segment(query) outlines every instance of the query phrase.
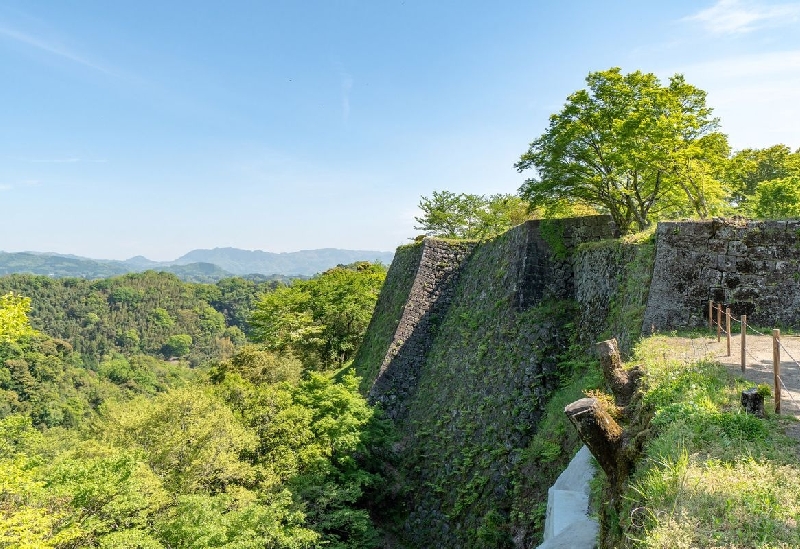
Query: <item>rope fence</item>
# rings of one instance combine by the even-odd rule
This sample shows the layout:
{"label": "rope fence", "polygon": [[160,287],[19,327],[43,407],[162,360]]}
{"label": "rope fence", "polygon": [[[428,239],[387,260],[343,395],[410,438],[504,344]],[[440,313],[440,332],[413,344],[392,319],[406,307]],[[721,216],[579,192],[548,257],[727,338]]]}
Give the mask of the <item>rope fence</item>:
{"label": "rope fence", "polygon": [[713,333],[716,329],[717,341],[721,342],[722,335],[726,337],[727,356],[731,356],[732,333],[731,328],[731,321],[739,324],[741,359],[741,370],[744,375],[746,371],[748,357],[754,361],[759,362],[758,358],[751,353],[747,345],[747,334],[751,333],[761,336],[771,336],[773,340],[773,365],[775,413],[779,415],[781,408],[782,389],[792,401],[796,402],[793,396],[786,386],[781,375],[781,351],[800,369],[800,363],[782,343],[779,329],[773,329],[769,335],[757,330],[748,324],[746,315],[741,315],[740,319],[733,318],[730,311],[730,307],[726,307],[723,314],[723,304],[708,300],[708,314],[709,330]]}

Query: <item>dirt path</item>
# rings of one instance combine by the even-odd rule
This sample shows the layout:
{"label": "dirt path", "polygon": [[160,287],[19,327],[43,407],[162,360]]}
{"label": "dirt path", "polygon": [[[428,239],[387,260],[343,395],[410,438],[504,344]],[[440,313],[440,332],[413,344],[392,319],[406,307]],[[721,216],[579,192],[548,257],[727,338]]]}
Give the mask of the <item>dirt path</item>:
{"label": "dirt path", "polygon": [[[741,377],[741,350],[740,336],[734,333],[731,344],[731,356],[727,356],[727,347],[725,337],[718,344],[716,337],[684,338],[675,338],[676,352],[681,353],[688,359],[697,359],[710,356],[729,368],[732,374]],[[790,357],[800,360],[800,336],[783,336],[780,341],[785,349],[781,349],[781,378],[785,386],[782,390],[781,413],[785,415],[791,415],[800,419],[800,365]],[[771,336],[747,335],[747,363],[744,377],[755,384],[764,383],[773,388],[773,342]]]}

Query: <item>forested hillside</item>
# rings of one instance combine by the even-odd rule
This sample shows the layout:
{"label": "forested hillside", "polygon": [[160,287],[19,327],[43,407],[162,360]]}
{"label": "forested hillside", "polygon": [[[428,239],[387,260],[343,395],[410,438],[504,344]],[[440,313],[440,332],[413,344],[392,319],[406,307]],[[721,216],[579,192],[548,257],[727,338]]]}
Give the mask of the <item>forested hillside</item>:
{"label": "forested hillside", "polygon": [[296,252],[277,253],[233,248],[195,249],[172,261],[152,261],[140,255],[123,261],[117,260],[92,259],[78,256],[52,253],[30,252],[9,253],[0,251],[0,275],[13,274],[35,274],[53,277],[72,277],[96,279],[149,270],[154,270],[173,273],[186,282],[213,283],[225,278],[240,276],[257,280],[267,279],[288,281],[292,278],[310,277],[338,265],[366,261],[380,262],[387,265],[392,262],[393,252],[334,249],[305,250]]}
{"label": "forested hillside", "polygon": [[[185,283],[172,274],[148,271],[95,281],[71,278],[61,279],[30,275],[12,275],[0,278],[0,293],[13,292],[31,298],[32,308],[31,322],[36,329],[69,342],[88,365],[110,353],[143,354],[154,356],[188,358],[194,366],[206,360],[230,357],[236,344],[243,343],[247,317],[258,294],[275,287],[277,283],[257,283],[243,279],[227,279],[214,285]],[[178,344],[182,340],[189,343],[185,345]]]}
{"label": "forested hillside", "polygon": [[[278,349],[246,340],[249,317],[276,291],[275,285],[234,278],[213,285],[184,283],[171,274],[150,272],[94,281],[15,275],[0,279],[0,547],[202,548],[207,547],[377,547],[378,534],[366,506],[382,491],[381,469],[390,430],[358,393],[358,380],[334,363],[294,356],[301,342]],[[324,316],[298,306],[283,315],[286,330],[295,318],[303,318],[313,337],[323,342],[339,333],[325,329],[333,319],[370,314],[385,273],[384,267],[363,264],[335,268],[299,286],[282,287],[281,296],[314,292],[329,305]],[[352,332],[346,342],[357,347],[361,334]]]}

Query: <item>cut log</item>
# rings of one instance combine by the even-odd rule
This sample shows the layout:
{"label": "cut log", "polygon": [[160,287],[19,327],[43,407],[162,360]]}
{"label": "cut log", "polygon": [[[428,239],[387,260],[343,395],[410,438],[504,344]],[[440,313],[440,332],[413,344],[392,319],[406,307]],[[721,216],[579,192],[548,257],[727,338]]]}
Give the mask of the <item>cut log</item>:
{"label": "cut log", "polygon": [[615,486],[626,477],[629,469],[628,459],[623,455],[623,448],[622,429],[603,407],[599,401],[593,398],[584,398],[569,404],[565,409],[565,413],[578,432],[581,439],[588,448],[608,477],[611,483]]}
{"label": "cut log", "polygon": [[743,390],[741,394],[741,403],[746,412],[757,416],[758,417],[764,417],[764,396],[758,392],[758,388],[750,388],[752,389]]}

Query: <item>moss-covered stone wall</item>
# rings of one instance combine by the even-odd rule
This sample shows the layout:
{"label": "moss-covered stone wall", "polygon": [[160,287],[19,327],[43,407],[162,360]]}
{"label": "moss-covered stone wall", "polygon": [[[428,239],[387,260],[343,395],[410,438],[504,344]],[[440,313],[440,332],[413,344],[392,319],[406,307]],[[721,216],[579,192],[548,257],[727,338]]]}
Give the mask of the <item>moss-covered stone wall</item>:
{"label": "moss-covered stone wall", "polygon": [[[601,216],[546,223],[528,222],[487,243],[458,243],[427,239],[413,251],[399,251],[378,303],[376,314],[355,364],[358,372],[370,383],[369,398],[384,405],[402,437],[396,446],[399,476],[398,521],[388,526],[393,547],[529,547],[537,541],[547,488],[561,469],[560,459],[577,449],[577,438],[561,428],[547,445],[533,438],[555,391],[574,376],[573,365],[566,360],[580,309],[574,299],[573,256],[579,243],[612,236],[608,219]],[[409,271],[414,256],[419,262],[412,285],[404,285],[394,279]],[[386,313],[395,314],[393,323],[376,318]],[[402,311],[397,305],[405,297]],[[392,328],[395,336],[387,343]]]}
{"label": "moss-covered stone wall", "polygon": [[566,220],[528,222],[487,243],[453,242],[431,239],[399,249],[355,365],[371,400],[382,404],[394,421],[400,437],[395,447],[394,519],[383,525],[388,532],[386,548],[530,548],[539,543],[547,490],[580,445],[573,429],[566,424],[563,407],[600,381],[590,351],[595,341],[616,336],[624,352],[644,332],[702,324],[708,298],[732,304],[735,313],[745,312],[756,322],[798,325],[800,311],[800,222],[756,222],[730,221],[661,223],[655,234],[615,239],[609,219],[601,216]]}
{"label": "moss-covered stone wall", "polygon": [[749,323],[764,326],[800,326],[800,220],[778,221],[753,221],[716,219],[708,222],[661,222],[656,233],[656,256],[652,283],[644,323],[645,330],[652,328],[660,330],[704,325],[707,317],[708,299],[731,306],[733,315],[747,314]]}

